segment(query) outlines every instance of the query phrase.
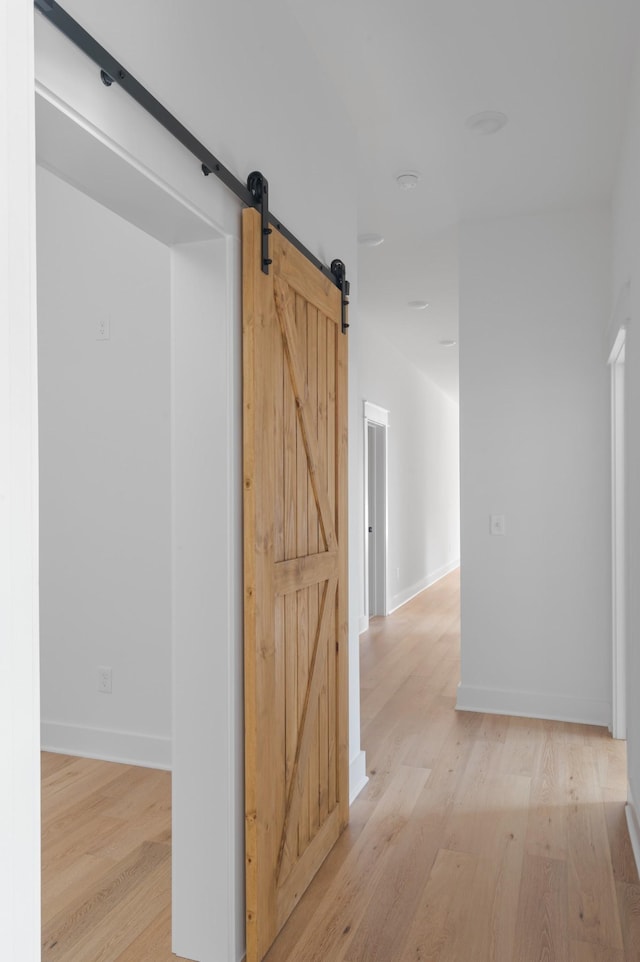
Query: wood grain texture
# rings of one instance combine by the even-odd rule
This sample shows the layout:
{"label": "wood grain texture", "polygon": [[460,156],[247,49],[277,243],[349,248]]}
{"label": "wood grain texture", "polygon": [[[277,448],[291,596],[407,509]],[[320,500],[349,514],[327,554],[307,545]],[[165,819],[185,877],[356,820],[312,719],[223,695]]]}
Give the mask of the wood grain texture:
{"label": "wood grain texture", "polygon": [[[165,962],[178,958],[171,953],[171,775],[166,772],[43,752],[42,757],[42,962],[82,962],[89,959],[101,962]],[[103,829],[108,819],[109,831]]]}
{"label": "wood grain texture", "polygon": [[[458,572],[454,572],[387,618],[374,618],[361,640],[362,731],[370,781],[352,807],[352,821],[266,957],[266,962],[449,962],[640,962],[640,886],[630,850],[624,815],[626,791],[625,746],[596,727],[455,711],[455,689],[459,676]],[[402,780],[415,773],[411,792]]]}
{"label": "wood grain texture", "polygon": [[267,275],[260,268],[261,227],[256,210],[243,211],[244,479],[245,632],[245,726],[247,962],[259,962],[345,826],[348,818],[347,615],[346,431],[348,408],[346,382],[346,336],[335,336],[340,327],[341,294],[275,230],[270,239],[272,262]]}

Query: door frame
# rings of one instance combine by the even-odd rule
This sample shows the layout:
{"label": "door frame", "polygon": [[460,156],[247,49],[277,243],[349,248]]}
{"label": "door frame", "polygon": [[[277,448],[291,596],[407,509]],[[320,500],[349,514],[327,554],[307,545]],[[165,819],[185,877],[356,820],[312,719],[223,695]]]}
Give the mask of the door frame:
{"label": "door frame", "polygon": [[369,485],[368,466],[369,452],[368,429],[371,424],[384,430],[384,461],[382,490],[380,498],[384,519],[384,529],[382,566],[384,574],[383,583],[383,612],[385,616],[389,614],[388,521],[388,450],[389,428],[389,411],[381,406],[365,400],[363,406],[364,462],[363,476],[364,480],[364,540],[363,544],[364,558],[364,619],[360,629],[365,631],[369,623],[369,552],[368,539],[369,517]]}
{"label": "door frame", "polygon": [[618,329],[609,357],[611,392],[611,489],[612,573],[612,736],[617,739],[626,739],[626,579],[627,575],[626,550],[625,420],[625,363],[626,325]]}
{"label": "door frame", "polygon": [[[237,546],[241,528],[240,503],[240,304],[238,282],[241,275],[239,237],[232,235],[217,213],[224,203],[225,186],[215,183],[207,187],[212,199],[206,204],[184,190],[184,165],[168,162],[162,171],[154,162],[156,144],[170,143],[170,135],[160,128],[152,128],[158,140],[133,154],[127,140],[140,108],[131,100],[121,102],[121,130],[89,112],[77,110],[73,96],[73,70],[70,62],[68,86],[59,93],[37,78],[35,93],[156,188],[175,206],[209,227],[215,236],[205,239],[207,271],[203,284],[202,241],[161,242],[171,251],[171,523],[172,795],[173,857],[172,874],[172,950],[180,956],[203,960],[213,948],[239,955],[243,946],[243,843],[241,745],[242,664],[239,641],[242,630],[241,553]],[[202,426],[202,397],[209,399],[210,425],[202,431],[222,438],[222,449],[229,452],[226,464],[204,452],[190,429],[196,417]],[[224,493],[226,524],[222,529],[211,493],[217,480]],[[218,378],[198,365],[208,357],[217,357]],[[211,712],[210,678],[219,679],[216,712]],[[211,633],[227,639],[226,646],[210,646]],[[229,789],[219,792],[218,778],[221,768]],[[210,324],[210,316],[224,317],[224,327]],[[208,900],[211,890],[217,892],[214,912]],[[218,294],[211,293],[209,280],[218,285]],[[73,185],[91,196],[85,185]],[[64,171],[52,171],[64,180]],[[198,575],[189,577],[191,565]],[[209,764],[202,765],[203,752]]]}
{"label": "door frame", "polygon": [[0,861],[0,928],[7,951],[25,962],[39,962],[41,955],[40,922],[40,816],[38,570],[37,334],[35,284],[35,148],[33,5],[9,2],[0,18],[0,76],[3,82],[0,97],[0,140],[7,145],[0,163],[3,190],[0,199],[0,465],[0,567],[0,741],[6,790],[0,791],[0,816],[3,828],[3,857]]}

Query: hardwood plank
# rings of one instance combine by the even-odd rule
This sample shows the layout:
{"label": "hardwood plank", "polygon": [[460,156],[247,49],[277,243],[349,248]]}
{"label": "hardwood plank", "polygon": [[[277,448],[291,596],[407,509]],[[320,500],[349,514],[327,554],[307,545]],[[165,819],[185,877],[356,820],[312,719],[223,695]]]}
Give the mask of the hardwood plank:
{"label": "hardwood plank", "polygon": [[113,962],[187,962],[189,961],[171,952],[171,912],[170,905],[166,905],[152,921]]}
{"label": "hardwood plank", "polygon": [[617,899],[623,939],[625,962],[640,962],[640,886],[617,881],[616,886]]}
{"label": "hardwood plank", "polygon": [[413,962],[417,959],[444,961],[470,957],[471,944],[465,949],[462,944],[463,923],[468,907],[468,893],[473,883],[477,868],[476,857],[467,854],[440,849],[432,869],[411,928],[406,939],[404,951],[397,955],[399,962]]}
{"label": "hardwood plank", "polygon": [[131,939],[144,929],[170,898],[170,876],[166,869],[171,854],[168,846],[144,842],[129,858],[119,863],[91,889],[83,894],[72,904],[45,924],[42,931],[43,962],[60,962],[88,958],[99,962],[114,957]]}
{"label": "hardwood plank", "polygon": [[73,763],[75,757],[64,754],[47,751],[41,751],[41,780],[45,779]]}
{"label": "hardwood plank", "polygon": [[547,858],[566,859],[568,850],[568,787],[567,758],[565,748],[560,740],[559,729],[555,729],[551,723],[544,722],[542,739],[532,779],[532,794],[526,845],[528,854]]}
{"label": "hardwood plank", "polygon": [[[603,787],[602,793],[609,848],[614,880],[626,882],[632,884],[639,884],[640,882],[628,830],[625,811],[626,802],[621,799],[622,792]],[[626,796],[626,786],[624,792]]]}
{"label": "hardwood plank", "polygon": [[568,962],[567,885],[567,867],[564,861],[535,856],[525,855],[520,886],[516,928],[516,949],[514,958],[534,962]]}
{"label": "hardwood plank", "polygon": [[569,962],[625,962],[625,957],[623,951],[612,949],[608,949],[592,943],[586,943],[571,941],[569,945]]}
{"label": "hardwood plank", "polygon": [[576,744],[569,747],[568,758],[570,803],[567,816],[568,831],[569,937],[575,941],[594,942],[609,948],[622,948],[622,935],[617,911],[615,886],[609,848],[607,830],[594,752],[591,747]]}

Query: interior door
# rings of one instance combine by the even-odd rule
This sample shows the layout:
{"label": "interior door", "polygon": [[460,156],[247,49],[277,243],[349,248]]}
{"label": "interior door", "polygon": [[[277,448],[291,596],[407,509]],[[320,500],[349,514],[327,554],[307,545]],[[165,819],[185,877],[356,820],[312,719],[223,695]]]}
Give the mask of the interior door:
{"label": "interior door", "polygon": [[274,229],[270,237],[270,274],[262,272],[260,215],[253,208],[243,211],[243,386],[245,641],[245,753],[247,962],[261,961],[348,821],[347,404],[347,337],[341,331],[341,295],[335,285]]}

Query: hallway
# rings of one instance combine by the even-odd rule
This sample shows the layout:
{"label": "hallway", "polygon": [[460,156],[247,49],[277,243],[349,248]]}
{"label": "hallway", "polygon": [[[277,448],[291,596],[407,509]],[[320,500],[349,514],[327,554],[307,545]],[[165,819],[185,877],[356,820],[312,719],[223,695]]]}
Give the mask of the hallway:
{"label": "hallway", "polygon": [[546,721],[454,712],[455,693],[459,675],[459,573],[454,572],[386,619],[375,619],[361,640],[362,722],[370,781],[352,807],[349,826],[268,955],[267,962],[510,962],[637,962],[640,958],[640,888],[625,824],[625,746],[602,729]]}

